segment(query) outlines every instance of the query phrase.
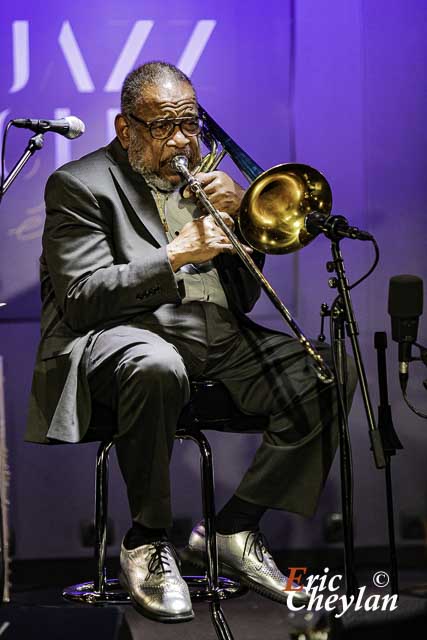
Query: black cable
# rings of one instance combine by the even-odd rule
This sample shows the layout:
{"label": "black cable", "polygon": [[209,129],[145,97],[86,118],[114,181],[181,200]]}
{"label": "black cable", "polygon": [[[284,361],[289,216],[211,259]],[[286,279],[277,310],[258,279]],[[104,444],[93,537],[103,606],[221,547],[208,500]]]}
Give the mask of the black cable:
{"label": "black cable", "polygon": [[[347,401],[342,396],[340,384],[337,384],[337,391],[338,401],[340,405],[343,418],[346,446],[348,447],[350,468],[352,481],[351,493],[353,494],[353,470],[352,457],[351,442],[349,436],[347,409]],[[370,276],[377,266],[379,261],[380,254],[378,245],[375,239],[373,237],[370,241],[374,245],[375,255],[373,263],[367,272],[347,288],[350,290],[354,288]],[[332,303],[330,311],[330,335],[331,353],[335,371],[337,371],[337,366],[333,332],[333,322],[334,308],[337,306],[341,296],[339,294]],[[348,513],[351,515],[353,511],[353,502],[349,507]]]}
{"label": "black cable", "polygon": [[414,345],[418,348],[420,353],[420,357],[418,358],[412,358],[412,360],[418,360],[424,363],[425,366],[427,366],[427,348],[417,342],[414,342]]}
{"label": "black cable", "polygon": [[3,188],[5,176],[5,161],[6,145],[7,137],[9,130],[12,125],[12,119],[7,124],[4,130],[3,135],[2,145],[1,158],[1,169],[0,192],[0,204],[3,196]]}
{"label": "black cable", "polygon": [[[335,371],[337,370],[336,354],[334,344],[334,337],[332,332],[334,320],[333,317],[334,308],[338,303],[341,296],[337,296],[334,300],[331,306],[330,323],[329,321],[330,329],[330,337],[331,351],[333,363]],[[342,397],[340,385],[337,385],[339,400],[343,414],[344,418],[344,423],[347,431],[348,427],[347,404],[345,399]]]}
{"label": "black cable", "polygon": [[380,254],[378,245],[375,239],[373,237],[370,241],[374,246],[375,252],[375,256],[374,261],[372,265],[368,271],[361,277],[348,287],[350,290],[354,288],[367,278],[368,278],[378,265]]}
{"label": "black cable", "polygon": [[[417,342],[412,343],[418,348],[420,353],[420,357],[411,357],[409,362],[421,362],[427,366],[427,350],[424,346]],[[416,409],[408,400],[407,395],[406,389],[404,390],[402,389],[403,398],[405,402],[409,409],[415,413],[419,417],[427,419],[427,415]],[[427,390],[427,381],[424,381],[423,384]]]}
{"label": "black cable", "polygon": [[[352,521],[353,511],[353,492],[354,488],[353,471],[353,466],[351,442],[349,435],[349,430],[347,410],[347,400],[342,396],[341,387],[338,382],[336,385],[338,400],[340,405],[343,422],[345,438],[345,445],[347,448],[349,459],[349,463],[351,482],[351,500],[347,507],[348,521]],[[333,314],[334,316],[334,307],[339,304],[340,296],[337,296],[332,303],[329,323],[330,331],[330,339],[332,360],[335,372],[337,372],[337,364],[335,346],[335,342],[333,333],[334,321]]]}
{"label": "black cable", "polygon": [[427,414],[425,414],[417,410],[409,401],[407,397],[406,391],[404,392],[403,393],[403,397],[406,404],[409,408],[412,411],[418,416],[422,418],[427,419]]}

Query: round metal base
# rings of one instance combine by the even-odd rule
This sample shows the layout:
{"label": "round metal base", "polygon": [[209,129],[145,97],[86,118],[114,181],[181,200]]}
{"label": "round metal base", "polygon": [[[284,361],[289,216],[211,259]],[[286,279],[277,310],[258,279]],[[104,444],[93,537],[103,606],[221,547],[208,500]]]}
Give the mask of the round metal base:
{"label": "round metal base", "polygon": [[62,596],[66,599],[76,602],[95,605],[112,604],[131,604],[131,600],[129,594],[123,590],[118,579],[110,579],[105,581],[105,589],[103,593],[96,591],[94,587],[94,582],[88,582],[77,584],[67,587],[63,591]]}
{"label": "round metal base", "polygon": [[189,588],[190,595],[192,601],[210,601],[219,599],[224,600],[239,597],[246,594],[249,590],[238,582],[224,577],[218,577],[218,589],[214,591],[209,590],[206,576],[195,576],[183,576]]}
{"label": "round metal base", "polygon": [[[103,593],[96,591],[94,587],[94,582],[88,582],[72,585],[64,589],[62,595],[65,599],[85,604],[99,605],[108,604],[131,604],[132,602],[128,593],[122,588],[118,579],[110,579],[105,581],[105,589]],[[209,590],[206,576],[183,576],[189,588],[191,599],[194,601],[201,601],[224,600],[241,596],[246,594],[248,589],[237,582],[223,577],[218,577],[218,589],[215,591]]]}

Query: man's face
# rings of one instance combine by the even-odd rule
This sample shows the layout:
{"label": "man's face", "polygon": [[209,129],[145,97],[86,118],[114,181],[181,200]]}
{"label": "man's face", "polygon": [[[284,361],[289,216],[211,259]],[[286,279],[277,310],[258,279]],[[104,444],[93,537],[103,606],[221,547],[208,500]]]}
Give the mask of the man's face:
{"label": "man's face", "polygon": [[[187,155],[190,170],[198,164],[200,156],[198,136],[190,136],[183,133],[179,127],[175,128],[167,139],[157,139],[152,137],[148,128],[129,117],[118,116],[125,121],[126,125],[119,136],[121,142],[128,152],[129,161],[133,169],[140,173],[156,186],[166,189],[177,188],[181,183],[181,176],[172,169],[170,162],[173,157],[179,155]],[[196,98],[192,88],[188,83],[171,78],[167,79],[145,88],[142,101],[132,114],[148,123],[166,118],[197,117],[198,111]]]}

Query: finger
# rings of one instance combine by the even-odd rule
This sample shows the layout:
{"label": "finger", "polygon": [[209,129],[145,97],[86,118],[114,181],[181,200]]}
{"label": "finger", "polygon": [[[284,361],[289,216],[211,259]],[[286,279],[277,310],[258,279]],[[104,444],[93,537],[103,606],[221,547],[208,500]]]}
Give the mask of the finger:
{"label": "finger", "polygon": [[232,195],[228,193],[217,192],[213,194],[207,194],[209,199],[211,203],[215,208],[220,209],[226,212],[233,217],[235,217],[239,214],[240,208],[240,201],[235,199]]}
{"label": "finger", "polygon": [[209,246],[219,252],[226,253],[235,253],[235,250],[232,244],[221,243],[219,242],[217,243],[213,243]]}
{"label": "finger", "polygon": [[[225,233],[225,231],[219,222],[218,220],[218,223],[212,215],[209,225],[209,228],[214,229],[218,229],[224,233]],[[231,221],[227,219],[223,219],[222,221],[226,226],[226,227],[232,231],[234,230],[234,222],[231,218]]]}
{"label": "finger", "polygon": [[[235,247],[231,244],[225,243],[221,246],[225,246],[226,247],[226,251],[228,251],[231,253],[236,253],[237,251]],[[245,252],[249,254],[251,254],[253,253],[253,249],[252,248],[245,245],[241,245]]]}
{"label": "finger", "polygon": [[[215,247],[219,246],[224,247],[223,251],[231,253],[236,253],[237,251],[233,244],[227,242],[227,238],[226,240],[225,238],[223,242],[217,241],[211,245]],[[246,245],[241,244],[242,247],[246,253],[251,254],[253,253],[253,249],[250,247]]]}
{"label": "finger", "polygon": [[234,228],[235,223],[233,219],[229,214],[225,212],[219,211],[220,214],[222,219],[226,224],[229,228]]}
{"label": "finger", "polygon": [[201,185],[205,193],[209,198],[209,199],[214,205],[214,198],[218,199],[218,196],[221,196],[221,184],[216,180],[214,180],[206,184]]}
{"label": "finger", "polygon": [[217,172],[200,172],[195,175],[195,177],[200,183],[203,188],[207,187],[209,185],[217,179]]}
{"label": "finger", "polygon": [[[207,195],[211,195],[215,192],[215,188],[211,183],[215,182],[216,178],[215,172],[203,173],[205,172],[199,172],[194,176],[199,182],[202,187],[205,191]],[[193,195],[191,189],[187,184],[183,192],[183,198],[188,199]]]}
{"label": "finger", "polygon": [[[234,226],[234,220],[228,214],[224,212],[218,211],[218,213],[220,216],[222,220],[227,226],[229,228],[233,228]],[[211,213],[210,215],[206,217],[206,220],[210,226],[214,225],[217,227],[221,228],[219,222],[218,223],[216,219]]]}
{"label": "finger", "polygon": [[219,191],[215,182],[208,184],[208,186],[204,187],[204,191],[208,197],[211,203],[217,208],[219,208],[223,202],[224,194]]}

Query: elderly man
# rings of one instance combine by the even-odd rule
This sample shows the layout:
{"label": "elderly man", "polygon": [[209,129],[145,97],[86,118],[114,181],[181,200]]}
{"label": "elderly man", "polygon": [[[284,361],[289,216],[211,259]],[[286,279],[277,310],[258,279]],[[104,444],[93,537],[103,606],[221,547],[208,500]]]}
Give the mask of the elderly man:
{"label": "elderly man", "polygon": [[[232,251],[229,239],[182,188],[180,177],[171,166],[171,158],[185,154],[192,169],[198,164],[200,127],[196,95],[189,79],[173,65],[155,61],[130,72],[122,88],[121,112],[116,119],[117,137],[111,144],[60,168],[49,179],[46,189],[46,217],[41,265],[43,307],[42,336],[34,375],[27,440],[38,442],[79,442],[96,419],[96,406],[106,406],[116,417],[116,448],[120,468],[127,487],[132,525],[124,537],[121,553],[122,581],[143,614],[158,620],[175,621],[191,619],[193,614],[187,586],[181,577],[166,531],[171,524],[169,464],[178,417],[189,399],[189,377],[210,377],[223,381],[242,412],[270,416],[261,444],[238,489],[217,516],[217,539],[221,566],[264,595],[285,602],[286,580],[266,547],[257,525],[268,507],[309,515],[313,514],[337,446],[335,387],[318,381],[311,360],[295,338],[259,327],[244,317],[259,297],[259,286]],[[243,195],[243,189],[221,170],[198,175],[212,203],[231,225]],[[204,530],[202,522],[192,531],[188,549],[196,564],[203,561]],[[254,251],[253,257],[262,268],[263,256]],[[355,383],[352,374],[349,385],[352,394]]]}

